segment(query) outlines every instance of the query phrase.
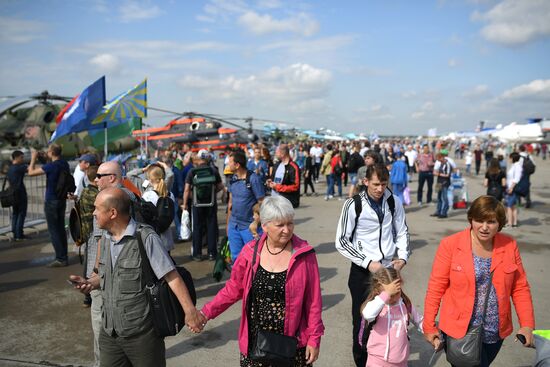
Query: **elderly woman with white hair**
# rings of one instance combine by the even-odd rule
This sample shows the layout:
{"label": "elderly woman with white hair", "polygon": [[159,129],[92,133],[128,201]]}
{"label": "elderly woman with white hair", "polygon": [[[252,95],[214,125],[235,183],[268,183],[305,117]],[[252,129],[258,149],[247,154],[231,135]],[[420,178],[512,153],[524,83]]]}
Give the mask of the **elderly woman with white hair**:
{"label": "elderly woman with white hair", "polygon": [[[307,242],[294,234],[294,210],[289,200],[281,196],[273,196],[263,200],[260,210],[260,217],[264,234],[257,240],[251,241],[244,246],[232,269],[231,277],[211,302],[202,307],[203,323],[218,316],[237,301],[242,300],[241,317],[239,332],[240,366],[271,366],[273,362],[261,357],[261,353],[257,353],[262,340],[267,337],[267,343],[284,335],[284,345],[295,343],[296,351],[286,355],[292,366],[310,366],[318,358],[321,335],[325,332],[321,316],[322,304],[318,264],[314,250]],[[281,345],[280,340],[274,344]]]}

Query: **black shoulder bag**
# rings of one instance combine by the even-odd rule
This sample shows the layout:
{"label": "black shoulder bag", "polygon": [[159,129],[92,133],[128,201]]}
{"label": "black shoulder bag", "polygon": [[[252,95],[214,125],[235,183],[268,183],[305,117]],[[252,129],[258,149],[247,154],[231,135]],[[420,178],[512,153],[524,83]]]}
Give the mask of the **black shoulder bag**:
{"label": "black shoulder bag", "polygon": [[[481,365],[481,357],[483,330],[483,319],[481,324],[477,326],[469,328],[466,334],[463,338],[457,339],[447,335],[446,340],[446,358],[449,363],[456,366],[467,367],[475,367]],[[489,290],[487,293],[484,304],[483,315],[485,315],[492,284],[493,272],[491,272],[489,280]]]}
{"label": "black shoulder bag", "polygon": [[14,189],[10,186],[6,189],[7,176],[5,176],[3,182],[2,189],[0,192],[0,201],[1,207],[5,208],[13,206],[15,202],[15,193]]}
{"label": "black shoulder bag", "polygon": [[[145,281],[146,293],[149,301],[151,313],[155,330],[159,337],[174,336],[185,326],[185,315],[181,305],[178,299],[169,286],[168,282],[164,278],[159,280],[155,276],[144,248],[141,232],[139,230],[136,232],[140,253],[142,259],[141,264],[142,271]],[[196,292],[191,274],[183,267],[176,266],[177,271],[183,280],[188,290],[194,305],[196,305]]]}
{"label": "black shoulder bag", "polygon": [[[250,349],[250,353],[249,357],[253,360],[269,365],[279,367],[293,366],[296,353],[297,345],[297,338],[260,329],[255,336],[254,343]],[[260,240],[258,239],[255,244],[253,258],[251,267],[252,275],[252,283],[255,277],[254,270],[258,246]],[[252,298],[254,297],[250,291],[248,301],[248,313],[250,315]]]}

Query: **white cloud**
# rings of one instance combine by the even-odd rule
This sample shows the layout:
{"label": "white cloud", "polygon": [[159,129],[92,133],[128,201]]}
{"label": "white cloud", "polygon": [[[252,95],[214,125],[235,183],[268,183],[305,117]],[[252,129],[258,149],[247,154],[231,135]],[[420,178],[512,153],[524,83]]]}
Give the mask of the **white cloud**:
{"label": "white cloud", "polygon": [[311,36],[318,32],[319,28],[319,23],[306,13],[300,13],[284,19],[274,19],[270,14],[259,14],[253,11],[248,11],[240,16],[237,21],[242,27],[256,35],[263,35],[271,33],[281,33],[286,32],[295,33],[304,36]]}
{"label": "white cloud", "polygon": [[143,1],[127,0],[118,8],[120,20],[126,23],[148,19],[155,18],[161,15],[163,12],[158,6],[153,4],[149,1]]}
{"label": "white cloud", "polygon": [[0,16],[0,42],[13,43],[28,43],[34,40],[44,38],[47,27],[45,23],[40,22]]}
{"label": "white cloud", "polygon": [[326,103],[324,99],[328,92],[332,76],[328,70],[319,69],[307,64],[294,64],[286,67],[274,67],[259,73],[241,77],[232,75],[222,78],[210,78],[194,75],[187,75],[178,81],[180,86],[193,89],[195,94],[199,94],[210,102],[224,100],[239,103],[243,103],[281,108],[289,108],[296,112],[304,112],[308,110],[316,110]]}
{"label": "white cloud", "polygon": [[416,111],[411,114],[411,118],[416,120],[424,117],[426,113],[423,111]]}
{"label": "white cloud", "polygon": [[414,98],[418,95],[418,92],[411,90],[412,91],[408,91],[404,92],[401,94],[403,98],[407,99]]}
{"label": "white cloud", "polygon": [[526,84],[521,85],[508,90],[502,93],[501,98],[506,100],[533,99],[542,99],[550,102],[550,79],[544,80],[538,79]]}
{"label": "white cloud", "polygon": [[462,94],[462,97],[472,100],[473,99],[479,99],[487,97],[491,96],[490,95],[490,91],[488,86],[483,84],[482,85],[478,85],[471,90],[467,91]]}
{"label": "white cloud", "polygon": [[314,54],[322,55],[326,57],[335,53],[340,49],[352,43],[353,43],[355,37],[350,35],[338,35],[329,37],[310,40],[293,40],[281,41],[269,43],[259,48],[259,52],[267,52],[279,50],[283,50],[294,56],[310,56]]}
{"label": "white cloud", "polygon": [[424,111],[432,111],[434,109],[434,105],[432,101],[427,101],[421,106],[421,110]]}
{"label": "white cloud", "polygon": [[259,8],[268,9],[274,9],[282,7],[283,4],[282,4],[280,0],[259,0],[257,1],[257,5]]}
{"label": "white cloud", "polygon": [[443,120],[450,120],[455,118],[456,116],[456,114],[452,113],[441,113],[439,116],[440,119]]}
{"label": "white cloud", "polygon": [[121,68],[120,62],[117,56],[110,54],[100,54],[92,58],[89,62],[91,65],[95,66],[100,73],[108,73],[115,74],[119,72]]}
{"label": "white cloud", "polygon": [[452,68],[453,68],[459,65],[459,61],[457,59],[453,58],[452,58],[448,60],[448,66]]}
{"label": "white cloud", "polygon": [[546,0],[504,0],[485,13],[475,12],[472,14],[471,19],[477,21],[483,21],[488,24],[481,31],[482,36],[489,41],[509,46],[514,46],[526,44],[536,39],[550,36],[550,23],[549,19],[550,9],[550,1]]}

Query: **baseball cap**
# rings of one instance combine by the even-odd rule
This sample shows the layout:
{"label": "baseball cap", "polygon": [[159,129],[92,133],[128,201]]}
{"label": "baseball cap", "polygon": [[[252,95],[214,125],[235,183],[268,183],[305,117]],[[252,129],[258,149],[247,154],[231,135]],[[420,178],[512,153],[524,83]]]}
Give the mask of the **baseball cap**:
{"label": "baseball cap", "polygon": [[445,156],[448,156],[448,150],[446,149],[441,149],[440,153]]}
{"label": "baseball cap", "polygon": [[83,154],[79,159],[79,161],[84,161],[90,163],[91,165],[95,165],[96,163],[96,158],[94,155],[90,154]]}

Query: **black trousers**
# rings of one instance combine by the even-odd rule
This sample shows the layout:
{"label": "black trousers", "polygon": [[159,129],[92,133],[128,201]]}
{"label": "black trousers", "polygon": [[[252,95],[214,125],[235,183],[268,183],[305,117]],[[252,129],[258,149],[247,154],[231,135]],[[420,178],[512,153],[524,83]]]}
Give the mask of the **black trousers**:
{"label": "black trousers", "polygon": [[432,197],[433,183],[434,177],[432,172],[430,171],[421,171],[420,173],[419,171],[419,176],[417,196],[417,200],[419,203],[422,202],[423,191],[424,183],[427,183],[427,193],[426,202],[429,203],[432,201]]}
{"label": "black trousers", "polygon": [[311,173],[306,177],[305,175],[304,180],[304,193],[307,194],[308,189],[308,185],[311,189],[312,193],[315,193],[315,189],[312,181],[312,177]]}
{"label": "black trousers", "polygon": [[216,257],[217,253],[218,235],[217,205],[210,207],[199,207],[193,206],[191,216],[192,214],[192,256],[197,257],[202,256],[202,246],[203,232],[206,232],[206,235],[208,247],[208,254]]}
{"label": "black trousers", "polygon": [[367,353],[363,351],[359,343],[358,336],[362,317],[360,311],[360,306],[366,299],[371,289],[372,274],[368,270],[356,265],[352,263],[348,281],[348,285],[352,299],[353,345],[353,357],[357,367],[365,367],[367,360]]}

